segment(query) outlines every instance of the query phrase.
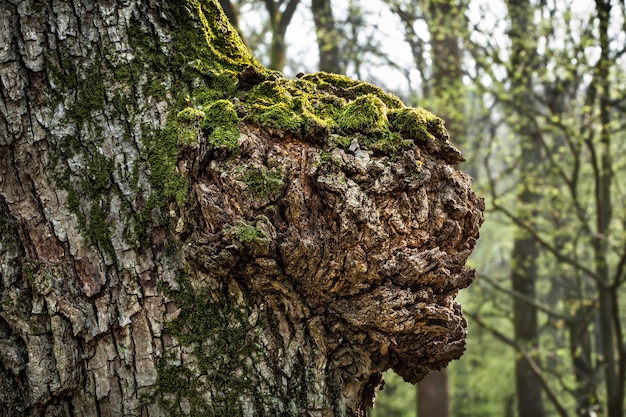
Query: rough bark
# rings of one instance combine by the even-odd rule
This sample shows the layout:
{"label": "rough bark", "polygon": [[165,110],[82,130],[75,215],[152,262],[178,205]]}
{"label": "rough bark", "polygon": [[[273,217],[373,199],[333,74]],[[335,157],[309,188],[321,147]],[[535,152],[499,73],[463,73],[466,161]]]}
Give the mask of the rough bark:
{"label": "rough bark", "polygon": [[[474,274],[463,267],[478,235],[484,203],[470,191],[470,178],[453,168],[461,156],[448,141],[441,121],[423,110],[407,109],[397,99],[368,84],[321,73],[290,81],[257,65],[229,25],[215,1],[207,2],[97,2],[0,2],[0,416],[239,415],[364,416],[385,370],[391,368],[412,383],[463,354],[466,326],[454,295],[473,280]],[[371,119],[351,118],[366,113]]]}

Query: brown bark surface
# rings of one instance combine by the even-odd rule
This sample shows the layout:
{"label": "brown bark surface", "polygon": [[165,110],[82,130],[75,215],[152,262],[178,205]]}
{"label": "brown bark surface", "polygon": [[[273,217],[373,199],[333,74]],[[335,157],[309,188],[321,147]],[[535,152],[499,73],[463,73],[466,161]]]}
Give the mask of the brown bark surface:
{"label": "brown bark surface", "polygon": [[[417,139],[387,153],[370,145],[363,131],[346,131],[350,145],[334,143],[335,126],[307,131],[271,128],[245,113],[259,103],[245,103],[253,86],[271,89],[283,80],[255,66],[217,8],[217,1],[181,5],[155,2],[0,2],[0,416],[240,415],[245,416],[363,416],[382,380],[381,373],[390,367],[412,383],[463,354],[466,327],[455,293],[470,284],[475,274],[463,267],[478,235],[484,203],[470,190],[470,178],[453,167],[461,159],[437,124],[427,141]],[[235,151],[211,141],[218,127],[193,129],[178,120],[198,107],[208,108],[219,99],[229,99],[241,118]],[[374,86],[342,81],[332,86],[306,76],[297,86],[341,107],[356,100],[360,88],[379,95]],[[238,83],[232,92],[224,80],[239,72]]]}

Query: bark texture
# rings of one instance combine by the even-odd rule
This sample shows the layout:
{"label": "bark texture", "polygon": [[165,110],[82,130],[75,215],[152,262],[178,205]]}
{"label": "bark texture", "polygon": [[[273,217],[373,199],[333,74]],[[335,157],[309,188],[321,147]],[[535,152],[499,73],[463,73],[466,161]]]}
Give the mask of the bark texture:
{"label": "bark texture", "polygon": [[376,87],[342,77],[316,74],[289,81],[260,67],[248,53],[214,1],[180,3],[83,1],[0,2],[0,416],[167,416],[171,415],[260,416],[363,416],[389,367],[413,383],[463,354],[466,325],[454,296],[475,277],[464,265],[478,235],[484,203],[470,190],[470,178],[455,169],[462,157],[447,140],[442,121],[422,110],[409,109]]}

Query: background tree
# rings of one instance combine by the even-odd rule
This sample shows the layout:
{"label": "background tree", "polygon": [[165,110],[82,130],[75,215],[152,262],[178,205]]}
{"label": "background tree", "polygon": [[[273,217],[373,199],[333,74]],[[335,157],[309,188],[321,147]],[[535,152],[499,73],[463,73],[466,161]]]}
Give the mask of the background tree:
{"label": "background tree", "polygon": [[286,51],[287,45],[285,37],[287,29],[299,3],[299,0],[263,0],[268,14],[271,31],[270,61],[269,68],[282,71],[286,62]]}
{"label": "background tree", "polygon": [[316,29],[316,35],[319,52],[319,66],[317,70],[334,73],[342,73],[340,63],[340,50],[339,46],[340,40],[340,34],[336,26],[335,20],[333,16],[331,0],[312,0],[311,4],[311,8]]}
{"label": "background tree", "polygon": [[[511,40],[511,57],[507,77],[510,83],[509,101],[514,104],[509,108],[505,107],[504,111],[511,114],[510,121],[520,143],[519,172],[516,200],[516,218],[528,226],[535,228],[539,214],[540,190],[538,186],[543,176],[541,161],[543,157],[540,145],[542,132],[538,130],[531,111],[535,103],[528,91],[533,89],[534,77],[539,71],[539,63],[536,52],[538,40],[535,34],[533,20],[534,11],[531,2],[507,1],[507,8],[510,20],[509,36]],[[518,413],[519,417],[543,417],[542,388],[537,376],[537,369],[541,367],[538,356],[534,354],[539,346],[539,335],[538,312],[534,305],[519,297],[513,297],[513,317],[514,339],[521,352],[516,361],[516,392]],[[516,227],[511,258],[511,289],[531,301],[536,299],[536,283],[538,276],[538,261],[540,249],[536,239],[523,227]]]}
{"label": "background tree", "polygon": [[[509,67],[528,81],[520,86],[519,96],[505,87],[512,86],[521,78],[510,76],[499,81],[504,89],[493,88],[503,66],[500,49],[494,40],[474,54],[481,66],[478,78],[487,75],[492,82],[486,89],[503,109],[509,109],[502,118],[508,132],[500,128],[490,130],[504,135],[513,133],[523,137],[528,132],[534,148],[511,155],[502,149],[503,141],[492,140],[484,159],[489,178],[493,207],[513,224],[535,247],[528,256],[535,263],[522,263],[525,277],[534,277],[536,288],[543,288],[535,296],[519,287],[510,292],[499,281],[486,278],[495,288],[508,294],[522,314],[534,310],[543,316],[542,331],[529,336],[539,341],[535,349],[508,340],[527,360],[537,378],[553,412],[566,416],[572,409],[579,415],[593,415],[597,412],[599,372],[605,365],[605,357],[616,357],[623,347],[610,340],[614,332],[621,332],[623,312],[601,317],[602,305],[607,305],[603,278],[608,272],[612,297],[618,299],[623,292],[620,288],[622,225],[611,220],[616,208],[611,202],[611,195],[619,190],[612,183],[612,174],[618,165],[612,159],[611,138],[617,134],[604,114],[608,108],[596,93],[601,88],[606,99],[620,90],[605,88],[614,79],[624,77],[614,64],[621,59],[622,50],[609,48],[607,41],[611,36],[620,36],[619,31],[613,33],[606,13],[607,5],[596,5],[595,9],[574,13],[572,4],[528,4],[523,13],[536,7],[535,12],[524,19],[539,32],[534,38],[532,28],[521,29],[522,47],[521,61]],[[613,384],[610,374],[623,366],[610,359],[612,371],[604,372],[607,416],[620,415],[623,402],[620,385]],[[530,201],[525,211],[514,211],[507,202],[512,178],[521,181],[536,170],[542,174],[529,181],[519,196]],[[514,14],[521,10],[508,9],[511,21],[510,34],[514,36],[518,22]],[[609,241],[615,242],[613,256],[598,255]],[[528,403],[517,404],[521,413],[530,408]],[[575,389],[567,389],[570,374],[574,379]],[[491,107],[492,118],[497,120],[501,115]],[[616,70],[598,75],[607,66]],[[554,356],[555,351],[562,351],[564,356]],[[517,59],[513,48],[510,60]],[[507,340],[504,334],[500,333],[499,340]],[[591,79],[583,74],[595,74]],[[597,345],[591,349],[592,339]]]}

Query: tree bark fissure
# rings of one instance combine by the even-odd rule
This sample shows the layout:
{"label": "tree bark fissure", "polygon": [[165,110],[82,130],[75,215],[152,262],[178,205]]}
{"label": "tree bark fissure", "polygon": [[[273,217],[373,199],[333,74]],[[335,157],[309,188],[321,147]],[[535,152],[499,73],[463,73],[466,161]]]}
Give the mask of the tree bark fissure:
{"label": "tree bark fissure", "polygon": [[[276,105],[258,116],[245,113],[259,102],[251,100],[253,86],[276,90],[282,81],[258,66],[247,52],[215,2],[188,2],[186,7],[165,2],[65,2],[0,4],[0,313],[0,415],[57,416],[272,415],[363,416],[381,382],[381,373],[390,367],[412,383],[463,354],[466,325],[454,296],[473,281],[474,272],[463,267],[475,244],[485,203],[471,192],[469,178],[452,167],[460,158],[435,120],[428,133],[432,139],[381,152],[368,138],[384,131],[347,127],[339,133],[352,136],[347,144],[334,143],[322,122],[304,133],[277,126]],[[339,80],[335,86],[307,76],[297,81],[304,92],[312,89],[342,117],[356,101],[384,107],[384,129],[403,120],[394,100],[370,85]],[[201,123],[197,118],[213,109],[212,116]]]}

